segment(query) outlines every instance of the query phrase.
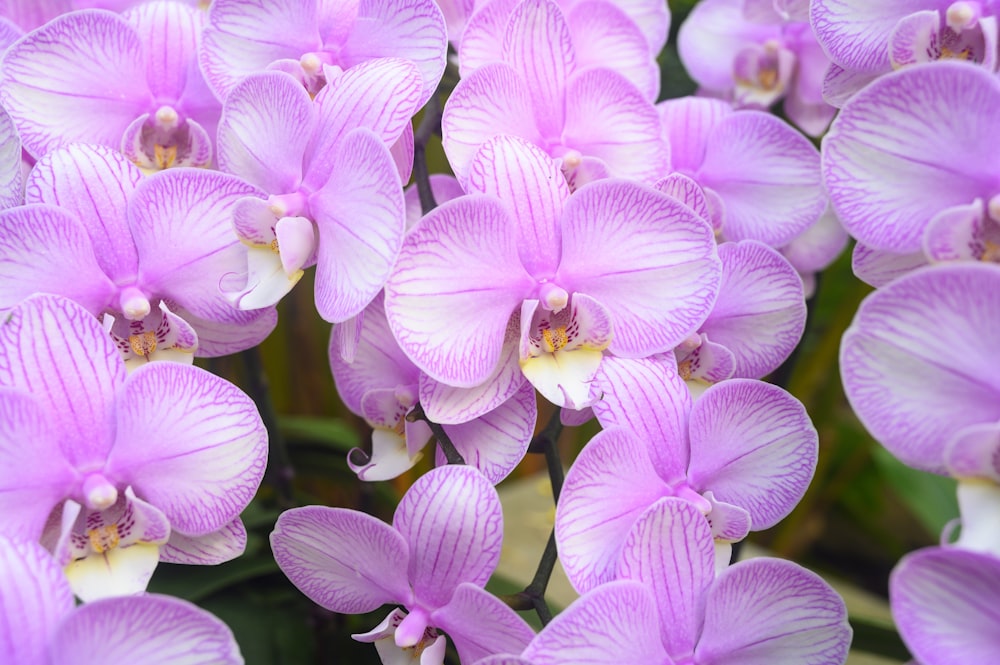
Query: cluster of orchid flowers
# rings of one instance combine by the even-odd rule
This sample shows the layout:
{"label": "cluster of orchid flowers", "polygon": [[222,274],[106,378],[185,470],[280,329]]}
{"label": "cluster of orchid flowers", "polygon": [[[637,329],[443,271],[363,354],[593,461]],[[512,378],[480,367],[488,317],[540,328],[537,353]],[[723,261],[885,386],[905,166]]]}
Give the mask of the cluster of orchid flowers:
{"label": "cluster of orchid flowers", "polygon": [[[419,477],[401,499],[391,525],[356,510],[312,505],[285,511],[270,538],[275,560],[294,585],[328,611],[361,613],[396,604],[383,623],[354,639],[374,643],[384,664],[443,663],[449,637],[462,663],[486,665],[613,663],[842,665],[852,637],[843,601],[824,580],[794,563],[762,557],[730,565],[732,545],[781,521],[802,498],[817,466],[818,436],[801,403],[764,379],[787,359],[800,340],[816,276],[855,238],[855,274],[878,289],[862,305],[842,345],[841,370],[852,406],[876,438],[908,465],[958,478],[961,519],[937,547],[908,555],[892,576],[891,600],[901,635],[922,665],[998,660],[1000,583],[1000,253],[1000,58],[996,1],[702,0],[679,31],[679,52],[701,95],[656,103],[670,16],[665,0],[147,0],[2,0],[0,9],[0,637],[4,663],[56,663],[125,658],[168,663],[242,663],[233,635],[217,618],[181,600],[143,593],[159,561],[211,566],[241,555],[247,535],[239,516],[254,497],[267,464],[268,436],[253,399],[192,362],[255,348],[276,326],[276,304],[315,266],[315,309],[331,324],[330,369],[344,404],[372,427],[372,443],[346,460],[363,481],[390,480],[415,467],[434,438],[437,467]],[[553,486],[557,504],[552,542],[579,599],[559,614],[536,633],[513,608],[484,589],[499,560],[504,519],[495,487],[522,461],[535,435],[538,396],[560,408],[550,430],[596,419],[602,428]],[[422,152],[437,122],[452,174],[427,175]],[[787,122],[767,110],[782,99]]]}

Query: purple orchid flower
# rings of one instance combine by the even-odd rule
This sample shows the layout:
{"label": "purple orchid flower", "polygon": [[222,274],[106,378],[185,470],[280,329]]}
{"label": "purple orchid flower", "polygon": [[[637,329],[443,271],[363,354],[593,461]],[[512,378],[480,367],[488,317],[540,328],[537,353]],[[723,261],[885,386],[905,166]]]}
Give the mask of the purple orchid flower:
{"label": "purple orchid flower", "polygon": [[[589,0],[582,3],[563,2],[564,21],[572,43],[587,46],[574,51],[574,71],[578,72],[597,67],[611,69],[623,75],[651,101],[655,101],[659,93],[660,81],[659,67],[655,59],[659,52],[651,52],[645,36],[640,28],[624,10],[609,0]],[[467,26],[459,52],[460,72],[463,78],[478,68],[492,62],[504,60],[504,39],[510,29],[513,14],[522,0],[490,0],[477,9]]]}
{"label": "purple orchid flower", "polygon": [[446,464],[420,477],[402,498],[390,526],[365,513],[346,509],[312,506],[288,510],[280,516],[270,539],[278,566],[305,595],[328,610],[351,614],[371,611],[388,602],[404,605],[406,613],[396,610],[374,632],[353,636],[360,641],[376,642],[385,663],[399,663],[383,654],[415,649],[424,665],[441,665],[444,655],[444,631],[452,638],[462,662],[470,663],[492,654],[520,652],[533,636],[533,631],[513,610],[482,588],[499,561],[503,524],[500,500],[490,481],[472,467]]}
{"label": "purple orchid flower", "polygon": [[582,593],[616,577],[618,557],[629,530],[642,512],[662,497],[676,496],[690,503],[711,525],[721,566],[729,562],[730,543],[742,540],[749,531],[772,527],[792,510],[804,493],[816,467],[818,436],[800,402],[779,387],[757,381],[736,378],[710,387],[694,404],[676,371],[665,373],[665,364],[649,360],[606,362],[602,370],[603,399],[592,407],[605,428],[586,445],[568,472],[556,513],[555,532],[562,563],[573,586]]}
{"label": "purple orchid flower", "polygon": [[42,547],[34,543],[0,536],[0,587],[4,588],[0,601],[0,659],[12,665],[61,665],[134,661],[149,665],[242,665],[244,661],[230,629],[214,616],[190,603],[176,598],[157,595],[104,599],[75,608],[72,594],[58,565]]}
{"label": "purple orchid flower", "polygon": [[703,98],[688,97],[659,104],[664,133],[670,142],[674,172],[689,177],[703,189],[712,225],[723,240],[735,241],[753,239],[778,249],[791,242],[819,220],[828,203],[819,174],[820,155],[812,143],[786,123],[767,113],[749,110],[735,111],[722,101]]}
{"label": "purple orchid flower", "polygon": [[404,351],[422,371],[439,382],[458,387],[479,386],[496,374],[498,365],[519,362],[521,371],[549,401],[580,409],[596,400],[589,387],[605,351],[638,358],[672,349],[699,327],[715,300],[720,268],[710,228],[687,207],[666,196],[635,183],[608,180],[590,184],[571,196],[557,165],[539,149],[520,139],[502,136],[488,141],[470,163],[469,194],[434,209],[407,236],[396,267],[386,286],[386,309],[390,327]]}
{"label": "purple orchid flower", "polygon": [[[358,343],[350,362],[343,358],[339,333],[344,327],[339,325],[331,338],[329,358],[338,392],[348,409],[365,419],[373,429],[371,456],[356,448],[348,458],[348,464],[362,480],[384,480],[396,477],[413,466],[422,456],[421,451],[433,435],[424,421],[408,422],[406,418],[418,401],[429,418],[442,425],[450,440],[466,462],[478,469],[495,485],[511,472],[524,456],[533,433],[537,414],[534,390],[515,370],[507,377],[485,382],[483,388],[452,388],[435,381],[419,370],[399,348],[389,329],[384,310],[383,298],[379,296],[364,310]],[[439,454],[438,464],[444,463]]]}
{"label": "purple orchid flower", "polygon": [[213,565],[242,554],[247,535],[238,516],[254,495],[262,477],[267,455],[267,435],[253,402],[235,386],[200,369],[174,363],[151,363],[128,375],[115,345],[92,315],[72,301],[56,296],[37,294],[14,308],[0,330],[0,477],[0,525],[4,534],[43,542],[65,569],[75,593],[85,599],[142,592],[158,561]]}
{"label": "purple orchid flower", "polygon": [[120,15],[98,10],[84,10],[60,16],[31,33],[9,48],[1,63],[0,98],[17,125],[26,150],[37,158],[57,147],[74,142],[98,143],[121,150],[130,160],[149,172],[174,166],[209,166],[212,162],[212,142],[221,107],[203,81],[196,59],[203,13],[181,2],[158,1],[142,4]]}
{"label": "purple orchid flower", "polygon": [[810,7],[811,22],[817,39],[833,63],[825,77],[823,93],[828,103],[841,107],[853,95],[878,77],[909,65],[948,60],[962,60],[974,63],[989,73],[996,72],[999,65],[997,7],[995,0],[894,0],[890,2],[870,3],[863,0],[814,0]]}
{"label": "purple orchid flower", "polygon": [[612,665],[616,663],[713,665],[748,664],[789,665],[844,665],[852,635],[844,602],[833,589],[815,574],[791,562],[766,557],[740,562],[715,575],[710,528],[695,508],[683,500],[665,497],[645,511],[631,530],[618,563],[621,579],[598,586],[581,597],[546,626],[519,657],[498,656],[482,660],[476,665]]}
{"label": "purple orchid flower", "polygon": [[262,195],[259,190],[230,175],[198,169],[175,169],[144,179],[137,167],[107,147],[78,144],[52,151],[40,160],[28,178],[25,206],[0,212],[0,309],[10,308],[34,292],[56,293],[76,300],[95,315],[110,314],[114,320],[110,330],[126,359],[140,364],[171,348],[190,362],[192,353],[202,356],[226,355],[254,346],[268,335],[277,320],[273,308],[254,312],[236,311],[219,290],[219,280],[227,273],[244,268],[247,254],[231,231],[230,218],[234,203],[242,197]]}
{"label": "purple orchid flower", "polygon": [[705,0],[696,5],[680,30],[678,37],[679,54],[687,71],[706,93],[730,100],[738,107],[766,109],[783,98],[785,113],[792,122],[810,136],[822,136],[837,110],[825,102],[822,93],[822,83],[830,62],[817,42],[808,23],[799,13],[794,17],[788,11],[780,12],[771,1],[737,0]]}
{"label": "purple orchid flower", "polygon": [[945,453],[952,438],[968,436],[980,437],[975,428],[1000,422],[1000,382],[994,370],[1000,347],[1000,266],[978,263],[966,263],[924,268],[907,275],[873,293],[863,301],[841,344],[840,365],[845,391],[856,414],[874,438],[907,465],[943,474],[947,468]]}
{"label": "purple orchid flower", "polygon": [[402,243],[404,216],[400,171],[408,178],[413,152],[406,154],[403,164],[395,164],[389,149],[409,127],[421,93],[419,73],[409,61],[383,58],[362,63],[345,72],[333,73],[315,100],[287,73],[271,72],[250,75],[235,87],[226,101],[219,133],[219,163],[222,170],[241,176],[270,194],[266,201],[251,196],[237,203],[234,222],[238,238],[248,246],[247,266],[223,285],[238,308],[248,310],[272,306],[297,283],[306,267],[317,263],[315,298],[318,311],[328,321],[341,322],[358,314],[382,288]]}
{"label": "purple orchid flower", "polygon": [[550,0],[525,0],[512,11],[503,37],[502,60],[481,67],[459,82],[445,106],[442,121],[443,146],[458,180],[464,184],[470,175],[470,165],[478,148],[494,136],[506,134],[520,137],[544,150],[550,157],[559,161],[574,188],[596,179],[615,176],[651,183],[666,171],[670,153],[660,134],[658,119],[652,103],[621,74],[604,68],[580,68],[570,27],[560,8]]}
{"label": "purple orchid flower", "polygon": [[893,616],[900,635],[910,650],[922,665],[949,665],[953,663],[991,663],[1000,659],[1000,610],[1000,557],[948,547],[936,547],[919,550],[904,557],[893,571],[890,581],[890,598]]}
{"label": "purple orchid flower", "polygon": [[814,296],[816,286],[816,275],[831,265],[840,255],[849,244],[849,235],[829,205],[826,210],[815,223],[780,249],[781,253],[798,272],[803,282],[805,299]]}
{"label": "purple orchid flower", "polygon": [[444,19],[434,0],[269,0],[248,4],[240,0],[215,0],[210,8],[200,58],[207,80],[219,98],[224,100],[240,80],[253,73],[275,68],[289,73],[313,95],[327,82],[327,67],[345,70],[375,58],[394,57],[411,61],[419,71],[423,83],[417,107],[425,104],[436,88],[446,65],[447,37]]}
{"label": "purple orchid flower", "polygon": [[847,103],[823,143],[823,174],[832,204],[845,227],[859,242],[854,254],[856,273],[877,286],[928,262],[972,260],[1000,262],[1000,161],[991,146],[1000,140],[1000,121],[994,111],[1000,103],[1000,81],[986,71],[965,63],[944,62],[905,69],[879,79]]}

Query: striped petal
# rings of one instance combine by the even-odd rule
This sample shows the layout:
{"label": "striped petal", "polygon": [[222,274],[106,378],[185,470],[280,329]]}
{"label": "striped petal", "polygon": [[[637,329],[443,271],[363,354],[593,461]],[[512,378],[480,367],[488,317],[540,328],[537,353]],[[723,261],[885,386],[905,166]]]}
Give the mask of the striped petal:
{"label": "striped petal", "polygon": [[239,515],[254,495],[262,477],[267,455],[267,437],[255,405],[242,391],[225,381],[198,368],[172,363],[154,363],[131,373],[119,392],[116,441],[105,468],[136,489],[136,493],[165,513],[174,529],[185,535],[204,535],[222,528]]}
{"label": "striped petal", "polygon": [[840,363],[847,398],[870,433],[906,464],[927,470],[944,472],[943,447],[954,434],[965,426],[1000,420],[1000,380],[985,369],[994,366],[996,350],[1000,348],[1000,267],[981,263],[966,263],[920,269],[882,288],[864,300],[842,341]]}
{"label": "striped petal", "polygon": [[448,465],[431,470],[419,478],[404,495],[394,515],[393,525],[406,541],[410,552],[408,575],[416,600],[425,607],[437,609],[449,603],[456,588],[465,581],[482,587],[492,574],[499,560],[503,526],[503,519],[498,495],[489,480],[473,467],[459,465]]}
{"label": "striped petal", "polygon": [[271,537],[271,545],[277,564],[293,584],[314,602],[329,610],[344,613],[359,613],[371,611],[386,603],[409,603],[410,592],[406,576],[406,566],[409,555],[407,542],[394,528],[369,515],[347,509],[309,506],[285,511],[279,517]]}

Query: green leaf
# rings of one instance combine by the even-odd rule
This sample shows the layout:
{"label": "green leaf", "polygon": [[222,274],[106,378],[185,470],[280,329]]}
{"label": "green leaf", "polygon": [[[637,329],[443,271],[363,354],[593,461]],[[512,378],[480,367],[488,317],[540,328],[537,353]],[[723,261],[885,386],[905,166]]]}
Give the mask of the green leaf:
{"label": "green leaf", "polygon": [[946,524],[959,515],[956,493],[957,482],[953,479],[910,468],[898,460],[889,452],[881,446],[876,446],[873,452],[873,457],[883,476],[889,485],[934,539],[938,538]]}
{"label": "green leaf", "polygon": [[191,566],[176,564],[160,563],[147,589],[150,593],[161,593],[176,596],[193,602],[197,602],[219,591],[254,578],[275,573],[279,570],[269,550],[258,557],[250,557],[244,556],[216,566]]}
{"label": "green leaf", "polygon": [[318,445],[332,448],[340,452],[346,453],[360,444],[358,433],[350,424],[341,419],[333,418],[298,416],[279,416],[278,425],[283,435],[290,445]]}

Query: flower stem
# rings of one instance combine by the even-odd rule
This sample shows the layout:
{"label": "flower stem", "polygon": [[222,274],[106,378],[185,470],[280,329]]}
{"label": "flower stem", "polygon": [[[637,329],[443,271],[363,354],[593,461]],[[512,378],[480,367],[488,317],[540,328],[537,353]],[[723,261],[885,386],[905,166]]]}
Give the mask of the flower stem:
{"label": "flower stem", "polygon": [[466,464],[465,460],[457,450],[442,426],[430,420],[426,415],[421,405],[417,403],[406,417],[407,420],[411,422],[422,420],[427,423],[436,439],[449,465],[450,464]]}
{"label": "flower stem", "polygon": [[277,413],[270,394],[268,382],[258,347],[253,347],[240,353],[245,366],[249,392],[258,409],[268,434],[269,450],[267,466],[265,473],[265,480],[274,486],[279,498],[279,502],[282,508],[292,508],[295,504],[292,482],[295,474],[289,456],[285,440],[279,428]]}
{"label": "flower stem", "polygon": [[413,174],[421,205],[422,214],[426,215],[437,206],[429,180],[430,176],[426,158],[426,146],[432,135],[440,130],[440,124],[442,111],[439,97],[435,93],[428,102],[424,110],[424,115],[419,126],[414,133],[414,157]]}

